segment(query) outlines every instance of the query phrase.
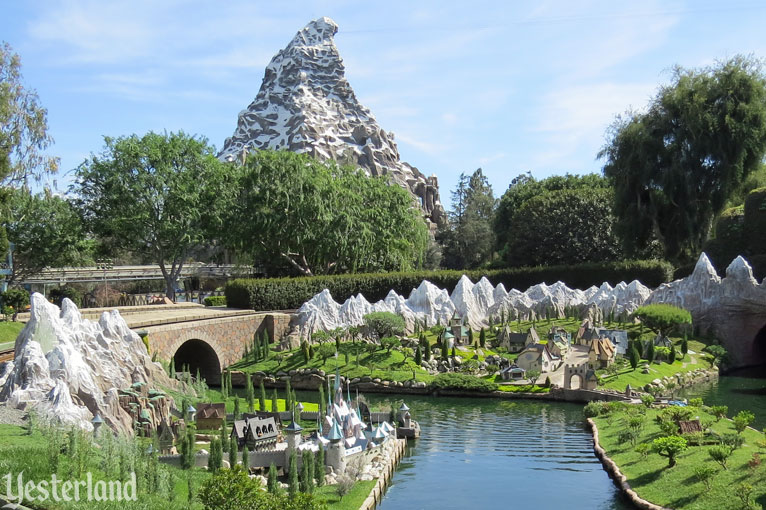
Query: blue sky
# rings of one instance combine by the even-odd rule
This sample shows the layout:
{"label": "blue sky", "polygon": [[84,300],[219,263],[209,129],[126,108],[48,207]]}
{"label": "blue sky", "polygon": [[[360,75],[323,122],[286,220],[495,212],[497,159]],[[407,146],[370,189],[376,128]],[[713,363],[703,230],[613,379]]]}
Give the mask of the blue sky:
{"label": "blue sky", "polygon": [[460,173],[483,167],[498,197],[517,174],[530,170],[534,176],[601,171],[595,155],[605,142],[605,131],[617,113],[644,106],[660,84],[669,82],[673,66],[700,67],[742,53],[766,58],[766,2],[749,0],[711,1],[640,1],[354,2],[152,1],[89,1],[5,2],[0,20],[0,35],[21,57],[26,85],[36,89],[49,114],[49,126],[56,143],[49,152],[62,158],[56,186],[63,190],[71,179],[67,174],[92,152],[102,149],[102,137],[169,130],[205,135],[218,149],[234,131],[238,112],[251,102],[260,87],[265,65],[308,21],[324,15],[335,19],[340,28],[335,40],[346,66],[346,76],[361,102],[371,109],[383,129],[394,132],[402,158],[426,174],[437,173],[445,206]]}

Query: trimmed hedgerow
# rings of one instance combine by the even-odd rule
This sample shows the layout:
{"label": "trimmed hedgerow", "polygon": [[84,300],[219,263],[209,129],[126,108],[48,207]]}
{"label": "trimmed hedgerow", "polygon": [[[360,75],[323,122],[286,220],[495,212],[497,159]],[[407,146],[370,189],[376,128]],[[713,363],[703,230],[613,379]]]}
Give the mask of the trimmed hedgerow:
{"label": "trimmed hedgerow", "polygon": [[484,392],[491,392],[497,390],[498,386],[496,383],[467,374],[455,373],[443,373],[436,376],[433,380],[430,385],[432,389],[453,390]]}
{"label": "trimmed hedgerow", "polygon": [[524,290],[533,285],[544,282],[550,284],[561,281],[571,287],[584,289],[608,281],[612,286],[622,281],[629,282],[636,279],[653,288],[669,280],[672,276],[672,266],[665,261],[649,260],[581,264],[573,266],[554,266],[513,268],[497,270],[396,272],[386,273],[352,274],[306,277],[258,279],[236,279],[229,282],[225,289],[226,299],[229,306],[259,310],[287,310],[297,308],[323,289],[328,289],[335,300],[341,302],[353,295],[361,293],[371,302],[383,299],[391,289],[406,296],[424,280],[451,291],[464,273],[474,282],[485,276],[494,286],[501,283],[508,289],[514,288]]}
{"label": "trimmed hedgerow", "polygon": [[226,296],[209,296],[204,298],[204,305],[209,307],[214,306],[227,306],[227,300]]}

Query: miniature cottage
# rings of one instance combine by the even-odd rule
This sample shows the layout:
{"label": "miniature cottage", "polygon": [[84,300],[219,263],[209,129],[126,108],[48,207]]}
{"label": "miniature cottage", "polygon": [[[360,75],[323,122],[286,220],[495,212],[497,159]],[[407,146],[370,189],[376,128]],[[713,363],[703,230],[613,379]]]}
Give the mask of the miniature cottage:
{"label": "miniature cottage", "polygon": [[557,368],[561,358],[553,356],[548,349],[546,345],[537,343],[527,346],[518,356],[516,362],[518,366],[526,371],[537,371],[541,373],[551,372]]}
{"label": "miniature cottage", "polygon": [[609,338],[602,337],[591,340],[590,348],[588,352],[589,360],[589,366],[593,369],[605,368],[614,362],[616,352],[615,347]]}
{"label": "miniature cottage", "polygon": [[199,404],[196,414],[196,422],[198,430],[215,430],[220,429],[226,416],[224,403],[205,403],[203,404]]}

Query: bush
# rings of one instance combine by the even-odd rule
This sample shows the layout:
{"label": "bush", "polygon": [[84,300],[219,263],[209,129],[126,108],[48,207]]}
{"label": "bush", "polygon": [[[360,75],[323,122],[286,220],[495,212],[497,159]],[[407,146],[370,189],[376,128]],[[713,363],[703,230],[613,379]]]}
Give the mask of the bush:
{"label": "bush", "polygon": [[227,306],[227,300],[226,296],[209,296],[204,299],[204,305],[208,307],[221,306]]}
{"label": "bush", "polygon": [[497,390],[498,385],[493,382],[470,375],[457,373],[443,373],[436,376],[431,383],[432,389],[455,390],[481,392],[491,392]]}
{"label": "bush", "polygon": [[64,298],[70,299],[78,308],[81,307],[82,299],[82,295],[80,291],[73,287],[67,285],[62,287],[57,287],[50,290],[49,295],[49,299],[55,304],[60,307]]}
{"label": "bush", "polygon": [[591,418],[610,413],[609,411],[608,403],[600,401],[592,401],[585,405],[583,409],[584,416],[587,418]]}
{"label": "bush", "polygon": [[550,284],[561,281],[572,287],[584,289],[594,285],[599,285],[605,281],[613,285],[623,281],[629,282],[636,279],[652,288],[672,278],[672,267],[665,261],[648,260],[582,264],[574,266],[553,266],[496,270],[397,272],[385,273],[350,274],[308,277],[256,279],[236,279],[227,283],[225,290],[227,302],[232,307],[260,310],[285,310],[297,308],[323,290],[328,289],[335,300],[341,302],[358,293],[362,293],[366,299],[372,302],[384,299],[391,289],[404,296],[426,279],[439,287],[452,290],[463,274],[477,282],[484,275],[494,285],[501,283],[508,289],[513,288],[524,290],[533,285],[543,282]]}

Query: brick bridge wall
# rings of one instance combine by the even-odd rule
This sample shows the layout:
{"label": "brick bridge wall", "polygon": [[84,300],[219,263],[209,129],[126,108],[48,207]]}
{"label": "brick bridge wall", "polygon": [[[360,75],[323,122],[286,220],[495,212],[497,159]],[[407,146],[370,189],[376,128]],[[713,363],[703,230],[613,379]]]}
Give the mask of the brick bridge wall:
{"label": "brick bridge wall", "polygon": [[145,327],[148,334],[150,351],[153,355],[156,351],[159,360],[170,360],[184,343],[190,340],[201,340],[210,345],[217,355],[222,368],[227,366],[241,359],[246,345],[250,346],[255,332],[267,331],[272,341],[279,343],[288,332],[291,316],[283,313],[256,313],[249,315],[219,318]]}

